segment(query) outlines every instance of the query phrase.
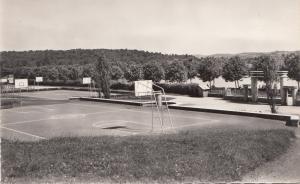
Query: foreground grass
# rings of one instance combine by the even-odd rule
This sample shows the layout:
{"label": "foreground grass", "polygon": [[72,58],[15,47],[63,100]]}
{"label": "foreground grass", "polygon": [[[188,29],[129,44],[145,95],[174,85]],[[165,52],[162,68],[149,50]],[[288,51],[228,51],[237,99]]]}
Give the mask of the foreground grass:
{"label": "foreground grass", "polygon": [[266,162],[272,160],[286,151],[291,143],[294,133],[291,131],[282,129],[278,130],[254,130],[250,131],[240,130],[211,130],[207,131],[201,130],[187,131],[174,134],[155,136],[114,137],[110,136],[96,137],[82,137],[78,138],[72,137],[58,138],[36,142],[26,142],[2,140],[2,177],[7,181],[13,181],[21,178],[42,179],[47,181],[47,178],[59,178],[58,181],[65,181],[72,178],[78,181],[83,178],[92,181],[110,181],[114,182],[127,181],[129,182],[146,181],[168,182],[173,181],[232,181],[239,180],[244,174]]}

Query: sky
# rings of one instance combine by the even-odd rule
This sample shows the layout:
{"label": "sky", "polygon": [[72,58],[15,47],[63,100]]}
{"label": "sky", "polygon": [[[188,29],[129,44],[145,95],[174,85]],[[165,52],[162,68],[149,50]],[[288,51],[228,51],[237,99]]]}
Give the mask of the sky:
{"label": "sky", "polygon": [[202,54],[256,52],[264,52],[280,50],[290,51],[295,50],[300,50],[300,0],[0,0],[0,51],[19,50],[43,50],[48,49],[57,50],[61,49],[65,50],[78,48],[87,49],[105,48],[110,49],[133,49],[172,54]]}

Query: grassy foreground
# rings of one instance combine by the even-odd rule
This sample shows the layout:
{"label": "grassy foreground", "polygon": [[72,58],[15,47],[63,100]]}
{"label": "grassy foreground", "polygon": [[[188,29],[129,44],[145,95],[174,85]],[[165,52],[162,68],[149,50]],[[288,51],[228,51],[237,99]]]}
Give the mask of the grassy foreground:
{"label": "grassy foreground", "polygon": [[235,181],[240,179],[243,175],[264,163],[272,160],[286,151],[295,136],[293,132],[285,129],[277,130],[198,130],[181,132],[174,134],[147,136],[117,137],[108,136],[96,137],[72,137],[58,138],[36,142],[26,142],[2,140],[2,179],[9,181],[24,179],[48,181],[51,178],[55,178],[59,181],[81,181],[140,182],[208,181]]}

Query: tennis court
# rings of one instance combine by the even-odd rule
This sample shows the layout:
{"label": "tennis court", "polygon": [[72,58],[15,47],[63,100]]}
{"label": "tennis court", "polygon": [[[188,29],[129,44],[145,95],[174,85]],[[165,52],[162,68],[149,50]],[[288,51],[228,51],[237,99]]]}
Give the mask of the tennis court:
{"label": "tennis court", "polygon": [[[14,108],[1,110],[1,137],[8,139],[16,139],[28,141],[47,139],[55,137],[68,136],[96,136],[107,135],[126,136],[142,134],[156,134],[162,132],[161,123],[158,117],[158,113],[150,107],[141,107],[126,105],[102,103],[100,102],[90,102],[67,99],[72,96],[88,96],[89,92],[61,90],[46,91],[23,93],[22,96],[24,100],[22,106]],[[238,128],[255,129],[282,128],[285,122],[249,117],[244,117],[238,116],[196,112],[177,110],[171,110],[171,117],[174,125],[173,128],[165,113],[164,116],[164,124],[163,128],[165,133],[171,133],[178,130],[201,128]],[[153,128],[152,125],[152,117],[153,119]]]}

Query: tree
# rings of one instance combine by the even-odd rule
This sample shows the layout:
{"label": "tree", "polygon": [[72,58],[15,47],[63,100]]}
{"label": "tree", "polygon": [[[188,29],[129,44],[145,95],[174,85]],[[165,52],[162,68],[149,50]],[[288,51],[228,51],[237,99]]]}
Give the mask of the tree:
{"label": "tree", "polygon": [[1,77],[3,77],[13,73],[13,69],[12,68],[8,68],[2,67],[0,65],[0,67],[1,73],[0,71]]}
{"label": "tree", "polygon": [[206,58],[202,58],[200,64],[198,68],[198,77],[204,81],[202,82],[209,82],[209,87],[212,88],[212,86],[211,82],[213,81],[213,86],[214,84],[214,79],[220,76],[222,69],[222,65],[221,61],[217,60],[215,57],[204,57]]}
{"label": "tree", "polygon": [[258,70],[259,71],[263,71],[263,75],[262,79],[265,83],[266,84],[266,88],[268,103],[270,106],[272,114],[277,112],[276,107],[276,103],[275,98],[277,95],[277,91],[278,90],[274,89],[276,82],[277,82],[279,81],[279,77],[277,73],[277,72],[280,68],[280,63],[276,60],[270,56],[266,55],[263,55],[256,58],[255,57],[254,65],[254,69]]}
{"label": "tree", "polygon": [[101,90],[103,93],[105,98],[109,99],[110,97],[110,77],[111,67],[108,62],[106,58],[103,56],[99,56],[96,63],[96,81],[98,85],[99,89],[99,97],[101,97]]}
{"label": "tree", "polygon": [[81,76],[81,68],[82,67],[76,66],[72,65],[74,66],[70,66],[68,67],[69,71],[69,74],[68,79],[73,80],[78,80],[79,78],[79,76]]}
{"label": "tree", "polygon": [[155,82],[159,82],[164,79],[165,75],[164,69],[162,67],[158,62],[150,62],[146,64],[143,67],[143,71],[144,79],[149,80],[151,80]]}
{"label": "tree", "polygon": [[38,68],[41,68],[39,69],[40,75],[41,76],[45,77],[46,81],[47,79],[50,80],[57,80],[59,77],[59,73],[56,67],[43,66]]}
{"label": "tree", "polygon": [[112,65],[111,72],[111,77],[113,80],[117,80],[122,78],[124,76],[124,72],[123,71],[119,66],[115,65],[113,67]]}
{"label": "tree", "polygon": [[226,82],[230,81],[231,82],[235,81],[235,88],[240,87],[239,85],[239,81],[245,74],[246,76],[247,70],[246,63],[241,60],[240,57],[236,56],[235,57],[231,57],[224,65],[222,73],[222,77],[224,78]]}
{"label": "tree", "polygon": [[65,81],[69,80],[70,72],[70,70],[66,67],[68,66],[63,65],[59,65],[56,67],[59,74],[58,76],[59,80],[61,80]]}
{"label": "tree", "polygon": [[81,78],[82,77],[89,77],[96,78],[96,72],[94,66],[95,65],[89,64],[88,65],[84,65],[82,68]]}
{"label": "tree", "polygon": [[26,78],[33,79],[34,77],[34,69],[30,67],[20,67],[16,68],[14,72],[14,76],[18,78]]}
{"label": "tree", "polygon": [[171,82],[185,82],[187,79],[187,71],[182,61],[176,61],[166,67],[166,70],[165,79]]}
{"label": "tree", "polygon": [[41,69],[41,67],[35,67],[34,69],[33,67],[33,71],[35,75],[36,76],[44,76],[44,74],[42,74]]}
{"label": "tree", "polygon": [[138,80],[143,79],[143,71],[141,65],[135,64],[131,64],[127,66],[125,70],[124,75],[125,79],[131,82],[133,81],[137,81]]}
{"label": "tree", "polygon": [[285,65],[288,70],[288,77],[297,81],[298,85],[298,89],[299,89],[300,77],[300,56],[293,53],[288,55],[284,58],[284,61]]}
{"label": "tree", "polygon": [[186,60],[184,63],[185,66],[187,70],[187,77],[190,81],[191,82],[193,78],[195,78],[197,75],[197,68],[198,60],[194,59],[188,59],[190,60]]}

